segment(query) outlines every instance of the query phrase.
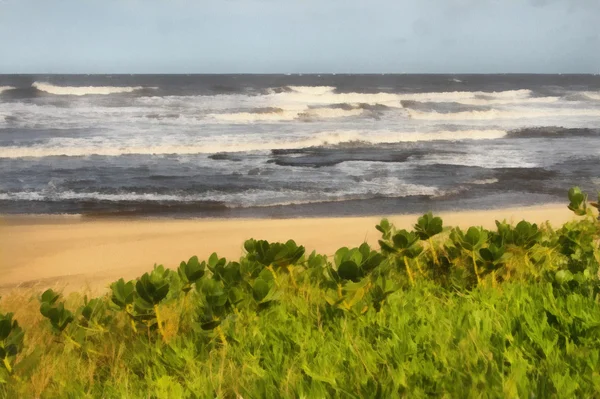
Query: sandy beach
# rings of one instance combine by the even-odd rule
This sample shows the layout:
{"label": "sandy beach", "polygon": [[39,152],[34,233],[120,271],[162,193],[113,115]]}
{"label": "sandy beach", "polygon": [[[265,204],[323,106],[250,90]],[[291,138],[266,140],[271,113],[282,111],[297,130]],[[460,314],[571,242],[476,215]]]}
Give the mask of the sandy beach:
{"label": "sandy beach", "polygon": [[[249,238],[283,241],[293,239],[308,249],[330,255],[343,246],[356,246],[365,241],[376,245],[379,234],[375,227],[380,217],[280,219],[204,219],[188,220],[154,219],[119,220],[111,219],[91,219],[76,217],[12,217],[0,218],[0,291],[7,291],[19,287],[42,289],[51,285],[68,291],[88,287],[94,290],[104,290],[110,282],[121,277],[134,278],[151,269],[155,263],[175,269],[181,261],[195,255],[204,260],[213,252],[231,259],[236,259],[242,254],[244,241]],[[479,211],[464,211],[441,214],[445,225],[466,227],[476,225],[492,228],[496,219],[517,222],[523,219],[539,223],[547,221],[557,226],[575,217],[564,204],[551,204],[541,206]],[[411,228],[419,215],[396,215],[388,218],[399,228]]]}

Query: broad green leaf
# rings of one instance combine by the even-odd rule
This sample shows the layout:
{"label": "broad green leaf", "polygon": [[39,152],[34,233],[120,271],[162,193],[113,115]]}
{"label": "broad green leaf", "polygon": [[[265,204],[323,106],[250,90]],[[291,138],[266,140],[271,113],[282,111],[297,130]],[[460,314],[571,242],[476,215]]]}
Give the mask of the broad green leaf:
{"label": "broad green leaf", "polygon": [[254,299],[258,302],[262,301],[268,294],[270,289],[270,287],[268,283],[262,279],[258,279],[254,282],[253,287],[253,295]]}
{"label": "broad green leaf", "polygon": [[427,240],[443,231],[443,223],[441,217],[434,217],[431,212],[429,212],[418,219],[418,223],[414,226],[416,234],[421,240]]}
{"label": "broad green leaf", "polygon": [[339,266],[337,271],[339,276],[343,279],[348,280],[355,281],[359,281],[360,271],[358,265],[354,261],[345,261]]}

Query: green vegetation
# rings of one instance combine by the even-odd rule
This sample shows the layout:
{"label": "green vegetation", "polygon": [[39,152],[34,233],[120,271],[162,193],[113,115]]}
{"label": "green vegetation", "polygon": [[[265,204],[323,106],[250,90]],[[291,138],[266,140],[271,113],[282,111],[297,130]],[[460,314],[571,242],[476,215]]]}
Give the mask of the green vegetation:
{"label": "green vegetation", "polygon": [[76,293],[65,298],[51,290],[32,300],[15,293],[2,299],[0,315],[0,396],[8,398],[139,398],[316,398],[325,397],[356,398],[433,397],[564,398],[600,396],[600,249],[600,226],[589,207],[585,195],[576,187],[569,192],[569,209],[582,217],[559,228],[522,221],[515,226],[499,221],[494,232],[475,226],[466,230],[444,227],[441,219],[429,213],[418,219],[413,231],[398,230],[385,219],[376,227],[381,233],[378,250],[365,243],[355,248],[341,248],[332,256],[308,253],[294,242],[276,243],[250,239],[244,245],[246,254],[235,262],[213,255],[205,262],[194,256],[174,271],[158,266],[134,281],[115,281],[107,295],[89,300]]}

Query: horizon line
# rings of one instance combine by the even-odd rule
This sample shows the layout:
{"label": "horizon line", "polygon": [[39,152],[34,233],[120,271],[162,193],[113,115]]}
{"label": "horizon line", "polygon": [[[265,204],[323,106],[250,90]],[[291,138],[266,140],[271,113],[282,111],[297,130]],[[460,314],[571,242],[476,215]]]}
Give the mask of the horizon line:
{"label": "horizon line", "polygon": [[81,72],[28,72],[24,73],[14,72],[0,72],[0,76],[13,75],[27,76],[42,75],[69,75],[76,76],[109,75],[128,76],[140,75],[157,76],[161,75],[165,76],[170,75],[190,76],[211,75],[224,75],[237,76],[241,75],[252,76],[252,75],[259,76],[279,75],[284,76],[316,76],[325,75],[329,76],[344,75],[583,75],[600,76],[600,72],[595,73],[589,72],[556,72],[552,73],[546,72],[291,72],[271,72],[267,73],[253,72],[194,72],[190,73],[178,72],[169,73],[165,72],[143,72],[139,73],[123,72],[95,72],[91,73]]}

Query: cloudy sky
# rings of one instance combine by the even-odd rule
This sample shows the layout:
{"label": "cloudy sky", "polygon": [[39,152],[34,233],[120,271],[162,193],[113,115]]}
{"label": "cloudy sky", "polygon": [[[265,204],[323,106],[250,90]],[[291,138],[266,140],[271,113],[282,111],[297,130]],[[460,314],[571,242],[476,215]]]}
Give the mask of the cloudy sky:
{"label": "cloudy sky", "polygon": [[0,0],[0,73],[294,73],[352,72],[357,73],[434,73],[438,72],[461,73],[525,72],[536,73],[600,73],[600,0],[209,0]]}

